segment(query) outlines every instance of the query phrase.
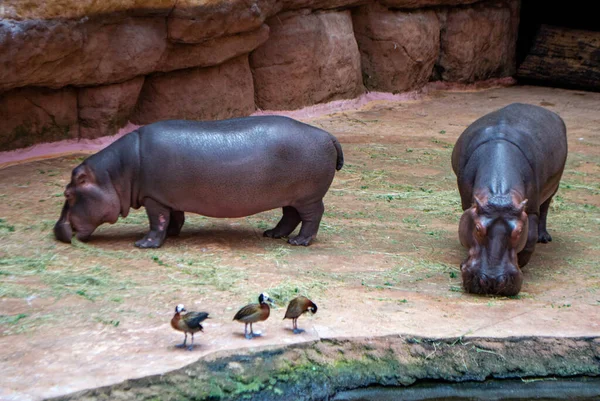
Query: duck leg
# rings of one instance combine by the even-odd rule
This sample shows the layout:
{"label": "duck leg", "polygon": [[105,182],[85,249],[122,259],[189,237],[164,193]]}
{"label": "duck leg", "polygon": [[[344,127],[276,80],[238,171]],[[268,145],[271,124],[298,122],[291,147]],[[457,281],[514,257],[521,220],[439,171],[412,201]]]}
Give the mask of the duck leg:
{"label": "duck leg", "polygon": [[247,330],[248,326],[248,323],[245,323],[245,338],[247,339],[251,339],[253,338],[252,329],[252,325],[250,322],[250,326],[251,330],[249,334]]}
{"label": "duck leg", "polygon": [[193,350],[194,342],[194,333],[191,333],[191,344],[188,348],[189,351],[192,351]]}
{"label": "duck leg", "polygon": [[185,337],[184,338],[184,342],[181,344],[176,345],[177,348],[185,348],[187,340],[187,333],[184,333]]}
{"label": "duck leg", "polygon": [[296,319],[293,319],[293,327],[294,325],[293,333],[295,334],[299,334],[305,331],[306,330],[300,329],[298,328],[297,323],[298,318],[294,318]]}

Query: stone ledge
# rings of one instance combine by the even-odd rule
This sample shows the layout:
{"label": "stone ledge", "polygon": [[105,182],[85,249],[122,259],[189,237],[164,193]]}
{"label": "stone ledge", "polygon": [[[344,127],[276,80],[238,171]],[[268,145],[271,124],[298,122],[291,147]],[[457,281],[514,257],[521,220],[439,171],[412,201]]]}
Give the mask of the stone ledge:
{"label": "stone ledge", "polygon": [[424,379],[435,379],[453,382],[480,381],[491,378],[503,378],[600,376],[600,337],[565,338],[557,337],[531,337],[485,338],[478,337],[434,338],[395,335],[383,337],[326,339],[283,347],[267,347],[251,350],[218,352],[180,369],[164,374],[126,381],[120,384],[89,390],[58,398],[53,400],[133,400],[153,398],[187,400],[235,400],[240,398],[264,401],[290,399],[305,401],[327,399],[337,392],[372,385],[405,386]]}

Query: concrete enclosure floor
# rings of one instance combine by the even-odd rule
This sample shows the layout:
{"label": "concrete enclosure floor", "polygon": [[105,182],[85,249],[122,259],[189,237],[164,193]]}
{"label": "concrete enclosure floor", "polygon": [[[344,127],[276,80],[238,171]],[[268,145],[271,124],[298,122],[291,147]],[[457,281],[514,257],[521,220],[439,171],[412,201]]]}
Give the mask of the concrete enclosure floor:
{"label": "concrete enclosure floor", "polygon": [[[143,208],[112,226],[100,226],[89,243],[60,244],[53,239],[52,226],[58,218],[70,172],[85,156],[73,155],[25,163],[0,169],[0,400],[35,400],[176,369],[219,350],[301,342],[321,338],[405,334],[437,337],[576,336],[598,336],[600,328],[600,93],[522,86],[472,91],[433,90],[411,101],[373,101],[358,109],[302,119],[336,135],[344,148],[346,164],[337,174],[325,201],[326,210],[317,240],[309,247],[292,247],[284,241],[261,237],[264,230],[275,225],[281,215],[279,210],[239,219],[214,219],[188,214],[181,236],[169,239],[159,251],[134,249],[133,242],[144,234],[148,226]],[[461,288],[459,265],[466,254],[456,238],[461,206],[449,159],[455,139],[474,119],[514,101],[541,105],[562,115],[568,128],[569,156],[561,186],[549,212],[548,227],[554,242],[538,246],[529,265],[524,268],[525,283],[517,298],[466,295]],[[204,310],[212,314],[191,353],[174,347],[184,336],[170,328],[169,321],[177,303],[184,303],[188,310]],[[231,320],[238,308],[255,299],[264,290],[279,302],[268,321],[254,325],[263,335],[250,341],[243,338],[243,325]],[[287,301],[298,294],[308,295],[319,305],[318,314],[299,318],[304,334],[292,335],[290,321],[282,320]]]}

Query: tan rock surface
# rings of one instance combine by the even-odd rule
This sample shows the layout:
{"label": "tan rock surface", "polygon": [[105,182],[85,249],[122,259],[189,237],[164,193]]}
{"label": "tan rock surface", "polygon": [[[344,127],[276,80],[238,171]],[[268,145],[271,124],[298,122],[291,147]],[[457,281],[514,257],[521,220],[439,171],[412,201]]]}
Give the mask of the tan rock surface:
{"label": "tan rock surface", "polygon": [[232,0],[201,2],[194,0],[179,0],[168,18],[168,36],[171,41],[186,43],[200,43],[210,38],[250,31],[259,28],[268,17],[274,14],[280,9],[275,0],[252,0],[248,1]]}
{"label": "tan rock surface", "polygon": [[355,34],[360,52],[363,78],[366,87],[370,90],[393,92],[403,92],[423,87],[429,80],[438,57],[439,51],[440,23],[436,14],[433,10],[411,12],[393,11],[381,6],[375,4],[361,7],[353,11],[353,23]]}
{"label": "tan rock surface", "polygon": [[401,9],[409,9],[429,7],[452,6],[469,5],[483,0],[377,0],[382,4],[386,6]]}
{"label": "tan rock surface", "polygon": [[0,151],[15,149],[29,146],[39,142],[51,142],[65,139],[78,138],[77,103],[77,91],[71,87],[56,91],[40,88],[22,88],[0,94],[0,138]]}
{"label": "tan rock surface", "polygon": [[171,119],[213,120],[249,115],[255,110],[253,83],[248,61],[248,56],[244,55],[214,67],[187,69],[164,74],[157,74],[146,78],[140,97],[131,121],[137,124],[146,124],[160,120]]}
{"label": "tan rock surface", "polygon": [[360,68],[360,57],[352,28],[351,11],[311,13],[305,11],[298,13],[287,13],[279,15],[267,21],[271,29],[270,39],[251,54],[250,62],[253,72],[257,106],[262,109],[281,110],[298,108],[307,105],[338,99],[355,97],[364,91]]}
{"label": "tan rock surface", "polygon": [[[519,0],[508,0],[478,4],[472,7],[448,9],[442,28],[440,58],[436,67],[441,80],[459,82],[471,82],[496,77],[512,76],[516,71],[515,50],[519,19]],[[444,19],[443,11],[441,18]]]}
{"label": "tan rock surface", "polygon": [[35,20],[19,23],[12,21],[0,21],[0,91],[28,85],[58,88],[68,85],[94,85],[120,82],[153,72],[165,52],[167,45],[164,19],[156,18],[136,18],[126,17],[119,20],[42,21]]}
{"label": "tan rock surface", "polygon": [[145,78],[142,76],[119,84],[82,88],[78,91],[77,102],[80,132],[80,138],[95,138],[115,134],[117,130],[126,124],[132,111],[135,106]]}
{"label": "tan rock surface", "polygon": [[181,43],[169,44],[168,48],[160,62],[156,67],[157,71],[165,72],[193,67],[207,67],[217,65],[238,56],[247,54],[259,46],[267,40],[269,36],[269,27],[264,24],[252,31],[210,39],[198,44],[185,44]]}

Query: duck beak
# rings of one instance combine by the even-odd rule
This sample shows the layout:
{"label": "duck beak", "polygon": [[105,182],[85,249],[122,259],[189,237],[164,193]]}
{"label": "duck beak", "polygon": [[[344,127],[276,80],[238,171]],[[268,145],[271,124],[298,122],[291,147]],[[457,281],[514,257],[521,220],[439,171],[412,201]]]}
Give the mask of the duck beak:
{"label": "duck beak", "polygon": [[269,297],[267,298],[267,302],[271,303],[273,306],[276,306],[275,301]]}

